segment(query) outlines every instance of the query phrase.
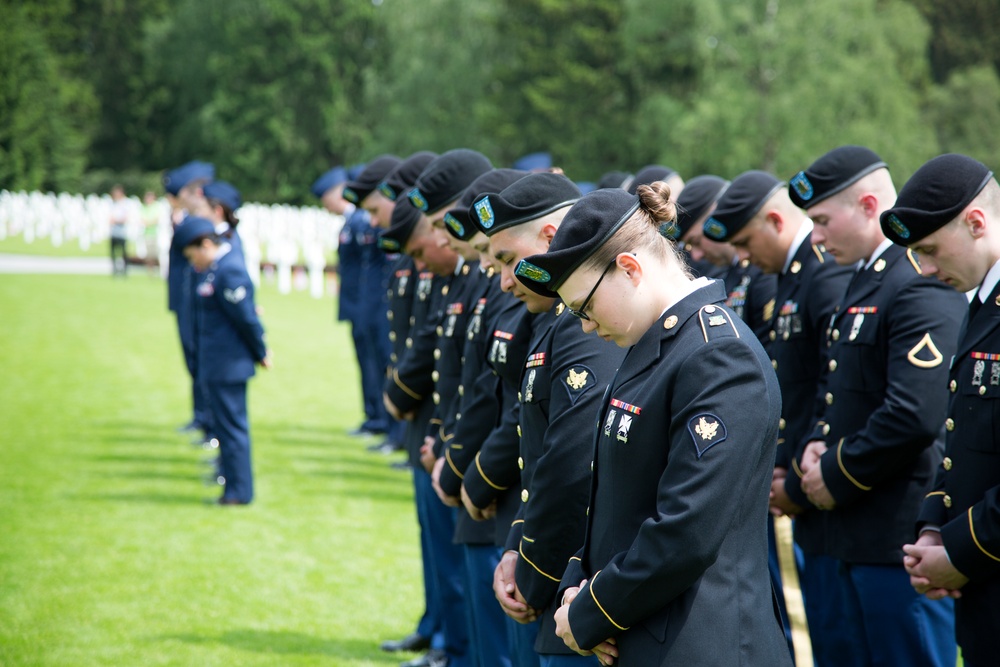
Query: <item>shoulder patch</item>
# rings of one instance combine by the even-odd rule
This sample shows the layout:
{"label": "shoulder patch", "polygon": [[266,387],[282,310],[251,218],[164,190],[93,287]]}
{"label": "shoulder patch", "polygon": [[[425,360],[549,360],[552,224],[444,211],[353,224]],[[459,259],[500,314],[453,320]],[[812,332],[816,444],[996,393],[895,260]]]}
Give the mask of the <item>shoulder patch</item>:
{"label": "shoulder patch", "polygon": [[691,418],[688,425],[688,429],[693,439],[699,460],[706,451],[715,445],[720,443],[727,439],[727,430],[722,420],[712,413],[702,413]]}
{"label": "shoulder patch", "polygon": [[242,301],[247,296],[247,291],[244,286],[240,286],[234,289],[224,289],[223,294],[224,298],[231,303],[236,304]]}
{"label": "shoulder patch", "polygon": [[563,379],[570,397],[571,403],[575,403],[582,394],[592,387],[596,385],[596,377],[592,369],[585,366],[579,365],[570,368]]}

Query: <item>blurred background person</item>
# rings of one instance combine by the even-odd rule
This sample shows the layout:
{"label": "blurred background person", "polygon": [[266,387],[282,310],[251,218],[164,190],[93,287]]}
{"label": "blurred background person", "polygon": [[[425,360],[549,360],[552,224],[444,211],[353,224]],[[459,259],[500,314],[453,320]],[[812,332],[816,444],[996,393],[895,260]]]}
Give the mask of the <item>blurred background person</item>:
{"label": "blurred background person", "polygon": [[112,275],[125,277],[127,273],[126,253],[127,227],[131,211],[131,203],[126,197],[122,185],[115,184],[111,190],[112,201],[109,219],[110,229],[110,254],[112,262]]}

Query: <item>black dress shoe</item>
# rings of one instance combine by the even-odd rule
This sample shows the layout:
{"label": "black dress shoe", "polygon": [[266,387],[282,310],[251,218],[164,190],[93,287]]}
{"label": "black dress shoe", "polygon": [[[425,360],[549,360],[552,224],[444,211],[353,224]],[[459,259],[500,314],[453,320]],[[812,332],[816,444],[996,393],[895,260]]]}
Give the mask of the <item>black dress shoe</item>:
{"label": "black dress shoe", "polygon": [[407,471],[412,470],[412,465],[409,460],[404,460],[402,461],[395,461],[389,464],[390,468],[398,470]]}
{"label": "black dress shoe", "polygon": [[400,667],[447,667],[449,661],[447,655],[442,651],[437,649],[433,649],[424,655],[409,661],[401,663]]}
{"label": "black dress shoe", "polygon": [[386,641],[381,644],[381,650],[388,652],[411,651],[415,652],[425,650],[430,647],[430,639],[422,636],[416,633],[414,633],[400,640],[392,640]]}

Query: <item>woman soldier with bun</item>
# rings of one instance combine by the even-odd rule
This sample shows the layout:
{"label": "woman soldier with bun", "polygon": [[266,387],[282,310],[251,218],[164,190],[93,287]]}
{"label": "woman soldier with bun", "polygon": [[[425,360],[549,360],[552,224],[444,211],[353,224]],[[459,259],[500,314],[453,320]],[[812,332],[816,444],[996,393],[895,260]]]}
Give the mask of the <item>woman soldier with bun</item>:
{"label": "woman soldier with bun", "polygon": [[558,295],[588,331],[629,350],[597,414],[591,495],[584,548],[570,562],[560,587],[561,608],[556,613],[557,633],[574,651],[596,654],[603,664],[649,667],[655,665],[790,665],[790,655],[775,614],[767,564],[767,507],[780,415],[780,392],[770,362],[752,331],[726,305],[722,282],[693,278],[675,246],[657,230],[676,216],[667,184],[658,181],[631,194],[617,189],[590,192],[570,209],[546,252],[523,259],[517,271],[526,286],[542,295]]}

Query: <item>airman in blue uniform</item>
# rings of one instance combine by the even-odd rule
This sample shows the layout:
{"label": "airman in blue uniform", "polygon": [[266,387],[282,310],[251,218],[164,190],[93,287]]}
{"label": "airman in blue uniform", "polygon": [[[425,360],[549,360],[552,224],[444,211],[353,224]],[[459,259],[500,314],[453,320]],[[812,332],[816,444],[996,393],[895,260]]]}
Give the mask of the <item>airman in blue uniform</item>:
{"label": "airman in blue uniform", "polygon": [[338,250],[340,286],[338,300],[338,320],[349,322],[360,374],[363,411],[365,418],[353,434],[382,434],[389,430],[390,424],[381,399],[381,388],[390,353],[387,314],[388,302],[383,296],[388,285],[390,265],[385,255],[377,248],[377,233],[371,226],[369,213],[346,200],[342,194],[351,175],[342,167],[335,167],[321,176],[312,186],[312,191],[332,213],[344,216],[345,221],[339,236]]}
{"label": "airman in blue uniform", "polygon": [[968,156],[949,154],[933,158],[914,173],[901,190],[894,206],[879,217],[883,233],[896,244],[906,246],[918,256],[923,273],[972,296],[946,382],[949,400],[945,425],[946,442],[943,456],[937,461],[934,487],[925,497],[918,519],[919,540],[903,547],[907,555],[904,562],[916,590],[932,599],[955,597],[955,631],[965,667],[995,665],[1000,651],[1000,473],[1000,253],[1000,188],[990,169]]}
{"label": "airman in blue uniform", "polygon": [[[195,282],[192,269],[172,237],[169,252],[169,263],[167,279],[168,295],[168,309],[175,313],[177,320],[178,332],[186,364],[192,384],[193,419],[182,429],[187,430],[201,430],[207,440],[211,426],[211,415],[203,389],[197,381],[197,351],[195,346],[193,292]],[[210,211],[203,192],[203,186],[214,179],[215,169],[212,164],[194,161],[163,174],[163,185],[168,194],[176,199],[178,206],[188,215],[206,215]]]}
{"label": "airman in blue uniform", "polygon": [[777,381],[763,348],[748,327],[723,305],[725,294],[718,282],[693,278],[675,248],[659,234],[659,226],[675,217],[668,186],[661,182],[639,187],[638,197],[619,190],[598,190],[584,197],[571,208],[546,253],[523,258],[516,271],[527,278],[526,286],[542,295],[559,294],[570,313],[583,320],[583,329],[629,350],[594,414],[576,427],[589,432],[593,470],[584,544],[566,569],[559,587],[561,604],[555,618],[559,636],[573,651],[600,656],[603,663],[640,667],[676,665],[790,665],[790,659],[773,606],[768,574],[765,520],[781,403]]}
{"label": "airman in blue uniform", "polygon": [[198,275],[195,302],[199,378],[208,392],[213,415],[214,433],[219,441],[221,472],[225,479],[224,493],[218,502],[223,505],[245,505],[252,501],[254,493],[250,455],[250,442],[246,400],[247,380],[254,375],[256,364],[270,369],[271,361],[264,339],[264,331],[256,313],[254,302],[254,288],[242,260],[232,253],[229,243],[219,243],[214,223],[207,219],[191,217],[175,231],[175,240]]}
{"label": "airman in blue uniform", "polygon": [[238,189],[230,183],[223,181],[214,181],[204,186],[203,191],[210,208],[209,218],[216,224],[217,235],[231,246],[232,252],[245,261],[242,240],[237,230],[239,219],[236,212],[242,205],[242,197]]}

